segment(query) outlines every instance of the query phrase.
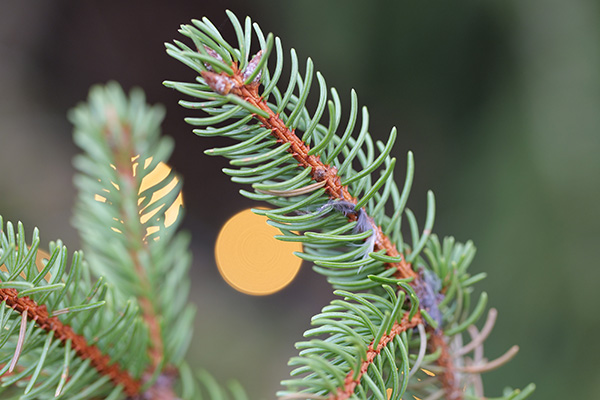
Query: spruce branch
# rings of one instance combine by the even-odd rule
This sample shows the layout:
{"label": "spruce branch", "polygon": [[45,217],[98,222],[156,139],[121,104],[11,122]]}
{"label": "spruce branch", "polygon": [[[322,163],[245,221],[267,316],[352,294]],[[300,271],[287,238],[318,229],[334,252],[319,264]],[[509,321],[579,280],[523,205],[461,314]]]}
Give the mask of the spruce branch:
{"label": "spruce branch", "polygon": [[134,89],[128,98],[117,84],[110,83],[104,87],[96,86],[90,92],[89,101],[73,110],[71,118],[75,126],[74,139],[85,152],[74,160],[81,173],[75,178],[79,193],[74,225],[80,230],[85,249],[92,266],[111,281],[116,282],[123,298],[135,297],[149,332],[146,354],[150,357],[143,379],[147,389],[144,399],[174,399],[173,385],[174,367],[179,367],[190,340],[193,309],[186,301],[189,285],[185,277],[191,260],[188,247],[189,239],[184,233],[174,233],[183,210],[176,210],[179,220],[167,225],[166,211],[173,207],[181,189],[181,179],[172,171],[146,189],[143,181],[162,163],[166,163],[173,147],[171,139],[160,136],[160,124],[164,113],[161,108],[146,106],[143,92]]}
{"label": "spruce branch", "polygon": [[[292,65],[287,89],[280,91],[277,85],[283,69],[283,52],[280,40],[271,34],[266,36],[248,17],[242,26],[233,13],[227,12],[238,38],[238,49],[227,43],[213,24],[205,18],[181,27],[180,32],[194,42],[195,50],[178,41],[166,45],[168,54],[194,69],[199,75],[194,83],[166,81],[165,85],[199,100],[179,102],[186,108],[203,110],[208,116],[185,119],[199,136],[223,136],[239,140],[238,144],[206,151],[210,155],[224,155],[235,168],[223,169],[235,182],[251,184],[255,192],[241,191],[246,197],[271,203],[276,209],[254,211],[268,216],[271,224],[282,230],[281,240],[302,242],[303,250],[298,256],[315,264],[314,270],[325,275],[334,287],[346,290],[344,297],[356,300],[371,312],[350,306],[355,313],[343,314],[348,321],[326,320],[324,329],[307,331],[307,337],[315,332],[328,336],[324,341],[311,342],[291,364],[303,366],[292,372],[303,377],[283,382],[290,390],[280,393],[285,398],[398,398],[406,393],[418,397],[463,399],[470,395],[482,397],[482,393],[471,393],[476,384],[459,373],[480,371],[486,368],[461,368],[462,358],[450,347],[482,315],[488,296],[483,292],[472,311],[470,305],[471,286],[483,276],[470,276],[466,270],[474,254],[473,244],[455,244],[453,239],[445,238],[443,252],[432,230],[434,215],[434,196],[428,192],[428,211],[424,228],[420,231],[414,214],[405,207],[412,182],[413,166],[412,153],[408,154],[406,183],[400,192],[392,178],[396,159],[390,156],[397,132],[393,128],[387,143],[374,143],[368,131],[368,112],[363,106],[361,128],[354,136],[358,113],[357,96],[352,91],[350,114],[346,128],[340,135],[341,105],[338,93],[332,88],[330,100],[324,78],[316,72],[319,95],[315,113],[308,112],[306,104],[315,74],[312,61],[307,59],[305,76],[300,75],[295,50],[290,51]],[[421,366],[440,371],[424,386],[408,382]],[[412,246],[405,242],[401,227],[402,216],[408,221]],[[409,372],[409,358],[391,356],[396,347],[415,357]],[[349,321],[372,329],[358,333],[344,324]],[[271,72],[267,67],[267,59],[274,50],[277,64]],[[390,199],[394,210],[392,217],[385,214],[385,205]],[[386,314],[380,310],[400,299],[400,303]],[[250,48],[253,39],[261,49],[252,57]],[[321,123],[326,108],[329,112],[328,123]],[[393,326],[397,342],[389,338]],[[358,348],[349,348],[347,343],[359,343]],[[416,326],[418,333],[414,340],[410,338]],[[359,296],[359,292],[368,293],[368,299]],[[407,372],[401,376],[395,374],[400,369]],[[370,350],[364,348],[365,342],[372,344]],[[521,394],[531,393],[532,386]]]}
{"label": "spruce branch", "polygon": [[[331,200],[340,200],[345,207],[344,213],[352,220],[356,220],[362,214],[366,225],[360,228],[364,231],[372,230],[374,238],[374,253],[383,250],[386,255],[399,261],[386,263],[386,268],[392,268],[396,270],[395,276],[400,279],[417,276],[405,259],[382,231],[381,227],[376,225],[372,217],[368,216],[364,208],[360,208],[357,204],[358,200],[351,195],[347,184],[343,185],[337,168],[323,163],[306,144],[292,131],[286,125],[280,116],[274,113],[263,98],[258,93],[259,86],[258,81],[245,84],[250,69],[259,63],[255,62],[249,64],[244,71],[240,71],[236,64],[232,64],[233,75],[229,75],[225,72],[217,73],[210,71],[202,71],[201,74],[209,86],[218,93],[223,95],[231,93],[264,113],[256,113],[256,117],[262,124],[277,139],[277,143],[290,144],[285,148],[301,166],[310,170],[310,177],[317,182],[304,187],[312,190],[323,187]],[[396,137],[395,128],[391,134],[386,148],[391,149]],[[383,151],[378,159],[374,161],[375,166],[379,166],[389,151]],[[282,192],[262,191],[263,193],[281,196]],[[395,162],[393,158],[387,170],[392,171]],[[309,192],[300,192],[296,188],[293,196],[304,194]],[[262,58],[262,49],[252,59]],[[293,194],[283,193],[287,198]]]}
{"label": "spruce branch", "polygon": [[389,333],[384,334],[377,343],[373,342],[369,347],[365,360],[361,363],[359,375],[355,376],[352,374],[348,374],[344,380],[344,384],[343,387],[338,388],[336,393],[329,396],[330,399],[338,399],[340,400],[350,398],[363,375],[367,373],[369,366],[375,361],[375,357],[397,336],[409,329],[416,327],[423,322],[417,317],[411,318],[409,321],[409,312],[405,312],[400,322],[394,322]]}
{"label": "spruce branch", "polygon": [[[110,364],[110,358],[102,353],[96,346],[92,345],[81,335],[75,333],[71,327],[62,323],[56,316],[49,316],[45,305],[39,305],[28,296],[24,296],[15,289],[3,287],[0,291],[0,301],[21,315],[21,326],[15,352],[7,371],[12,373],[23,350],[23,345],[26,335],[27,321],[34,321],[38,328],[50,333],[47,342],[49,347],[52,336],[63,343],[70,342],[70,346],[80,358],[84,360],[89,359],[92,366],[102,375],[106,375],[117,385],[121,385],[128,394],[133,395],[137,393],[141,383],[132,377],[127,371],[123,371],[117,364]],[[62,312],[55,312],[54,314],[64,314],[69,311],[73,311],[73,306]],[[36,382],[32,377],[30,381],[30,387]],[[104,305],[100,301],[97,306]],[[43,358],[42,363],[37,365],[43,365]]]}
{"label": "spruce branch", "polygon": [[[35,263],[40,242],[39,233],[35,230],[30,244],[26,243],[24,226],[19,222],[16,233],[11,222],[4,223],[0,217],[0,282],[0,361],[3,386],[8,392],[2,394],[5,399],[42,399],[58,397],[76,399],[97,396],[115,397],[122,393],[135,396],[141,385],[139,378],[144,357],[137,354],[126,355],[127,350],[137,350],[138,344],[122,338],[136,336],[142,340],[145,335],[138,310],[130,304],[121,311],[112,291],[102,279],[93,282],[87,264],[78,251],[73,254],[69,269],[67,249],[59,242],[50,244],[51,255],[44,267],[39,271]],[[17,387],[23,388],[19,394]]]}

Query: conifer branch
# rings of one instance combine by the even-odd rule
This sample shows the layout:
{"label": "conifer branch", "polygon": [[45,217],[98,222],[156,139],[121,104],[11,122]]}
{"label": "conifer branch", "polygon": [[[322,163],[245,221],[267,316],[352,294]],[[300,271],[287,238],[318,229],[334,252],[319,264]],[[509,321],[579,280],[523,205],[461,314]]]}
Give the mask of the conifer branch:
{"label": "conifer branch", "polygon": [[3,398],[28,400],[60,397],[73,399],[94,398],[103,396],[115,399],[136,395],[142,386],[141,367],[147,358],[138,352],[145,342],[146,334],[137,307],[127,301],[124,307],[115,298],[115,294],[102,278],[93,277],[80,252],[73,253],[70,269],[67,265],[68,251],[60,242],[50,242],[48,260],[38,262],[39,234],[35,229],[31,243],[26,243],[24,226],[19,222],[16,232],[12,223],[5,224],[0,216],[0,374],[2,381]]}
{"label": "conifer branch", "polygon": [[368,349],[366,358],[362,363],[360,367],[360,371],[357,375],[353,372],[349,373],[344,380],[344,386],[338,389],[336,393],[329,396],[329,400],[344,400],[349,398],[352,396],[357,385],[370,366],[374,361],[377,355],[380,354],[384,347],[388,345],[396,336],[423,323],[419,315],[417,315],[409,319],[410,312],[405,312],[400,322],[395,322],[392,327],[389,333],[383,335],[377,344],[373,343],[370,344]]}
{"label": "conifer branch", "polygon": [[[168,54],[195,70],[199,75],[194,83],[166,81],[165,85],[200,100],[179,102],[186,108],[206,111],[207,117],[185,118],[199,136],[223,136],[239,140],[238,144],[205,151],[211,155],[224,155],[236,169],[224,169],[234,182],[252,184],[254,193],[242,189],[243,196],[269,202],[278,208],[270,211],[254,210],[270,219],[269,223],[282,230],[279,240],[302,242],[303,250],[298,256],[315,264],[314,269],[327,277],[334,287],[344,289],[344,301],[334,301],[311,321],[320,327],[305,332],[305,336],[327,335],[327,339],[296,343],[301,355],[289,361],[297,367],[291,375],[301,377],[282,382],[289,390],[279,393],[280,398],[332,398],[355,395],[362,399],[388,397],[399,400],[406,392],[418,398],[445,395],[449,399],[458,400],[471,393],[463,390],[472,381],[459,375],[449,343],[460,340],[461,334],[480,318],[488,296],[483,292],[474,309],[470,310],[470,286],[482,278],[482,274],[471,277],[466,271],[475,251],[471,243],[459,244],[452,238],[445,238],[443,248],[431,231],[434,217],[434,196],[428,192],[428,211],[424,229],[419,230],[415,216],[405,206],[412,182],[413,164],[410,151],[404,188],[399,191],[392,178],[395,159],[389,155],[397,133],[393,128],[387,143],[375,143],[381,153],[375,158],[374,144],[368,132],[368,112],[363,108],[360,132],[353,138],[358,112],[356,94],[352,92],[350,116],[345,131],[337,137],[341,114],[339,97],[334,88],[329,101],[324,78],[317,71],[319,94],[317,108],[312,115],[305,106],[313,79],[313,60],[306,60],[306,74],[301,76],[295,51],[290,51],[292,66],[287,89],[280,91],[277,85],[283,69],[283,51],[279,38],[263,34],[258,26],[246,18],[243,24],[228,10],[238,41],[238,49],[227,43],[213,24],[205,18],[181,27],[180,32],[194,42],[195,50],[178,41],[166,45]],[[444,371],[424,385],[408,381],[421,365],[434,370]],[[398,311],[403,311],[412,327],[418,327],[418,340],[410,340],[416,330],[402,329],[387,343],[385,339],[393,327],[403,326]],[[412,247],[404,241],[399,223],[404,215],[408,221]],[[267,69],[267,59],[272,52],[277,53],[275,70]],[[253,34],[257,39],[261,49],[252,57],[250,50]],[[394,214],[390,217],[384,214],[387,199],[393,202]],[[320,124],[325,109],[329,109],[329,124]],[[399,349],[415,357],[411,366],[407,356]],[[374,347],[369,349],[363,345],[368,338]],[[379,179],[372,176],[382,164]],[[358,307],[347,300],[358,302]]]}
{"label": "conifer branch", "polygon": [[[182,213],[176,201],[181,191],[181,181],[173,171],[155,173],[159,166],[166,169],[165,165],[173,146],[170,138],[160,136],[160,123],[164,114],[161,107],[146,105],[143,93],[134,89],[128,97],[116,83],[110,83],[105,87],[96,86],[90,91],[89,104],[81,104],[70,113],[75,127],[74,139],[85,152],[74,160],[80,172],[75,178],[79,191],[79,200],[76,206],[75,223],[80,232],[90,264],[109,280],[118,283],[117,289],[122,299],[135,298],[148,333],[148,341],[142,341],[148,361],[142,374],[143,392],[138,395],[145,400],[175,399],[174,383],[191,337],[191,327],[194,311],[186,301],[190,283],[184,278],[190,263],[187,235],[175,232]],[[175,220],[168,221],[167,210],[175,213]]]}
{"label": "conifer branch", "polygon": [[[221,94],[231,94],[236,95],[251,105],[264,112],[264,114],[253,114],[265,127],[271,130],[272,135],[276,138],[278,143],[288,143],[290,147],[286,149],[303,168],[311,168],[310,176],[318,183],[323,181],[325,189],[330,198],[350,203],[356,207],[357,199],[351,195],[347,185],[342,185],[342,179],[337,173],[337,169],[320,161],[320,157],[311,153],[310,147],[297,136],[294,131],[289,129],[279,115],[274,113],[263,98],[258,94],[259,82],[253,81],[245,85],[245,76],[249,74],[248,68],[255,64],[251,64],[243,71],[239,70],[237,62],[230,65],[234,75],[230,75],[224,71],[219,74],[211,71],[202,71],[201,74],[212,89]],[[370,228],[374,230],[374,252],[384,250],[387,256],[398,259],[398,262],[386,263],[387,267],[396,270],[395,276],[399,279],[412,277],[418,279],[418,275],[414,271],[403,255],[399,253],[396,247],[382,231],[381,227],[376,225],[371,217],[365,214]],[[358,213],[349,211],[350,220],[356,220]],[[260,59],[262,55],[262,51],[254,55],[253,60]],[[366,213],[363,207],[361,212]]]}
{"label": "conifer branch", "polygon": [[[224,95],[229,94],[236,95],[258,109],[263,111],[267,116],[257,113],[253,114],[264,127],[271,130],[273,136],[277,138],[278,143],[291,144],[286,150],[298,161],[300,167],[311,168],[311,176],[317,183],[324,182],[324,188],[331,199],[347,202],[352,206],[356,206],[358,200],[351,195],[347,186],[341,184],[341,178],[337,173],[337,168],[322,163],[319,156],[311,154],[310,147],[288,128],[282,119],[274,113],[258,92],[259,82],[244,83],[248,71],[240,72],[237,63],[230,64],[233,76],[224,71],[219,74],[211,71],[202,71],[201,75],[215,92]],[[385,264],[387,268],[396,270],[395,275],[396,279],[412,278],[411,286],[419,288],[420,292],[433,292],[414,270],[382,231],[380,226],[375,225],[373,218],[367,215],[363,207],[361,211],[364,215],[374,233],[374,253],[383,250],[385,255],[400,260],[396,262],[389,262]],[[463,400],[462,391],[459,386],[460,382],[454,377],[457,373],[449,355],[448,346],[440,330],[431,330],[433,339],[430,344],[433,352],[440,350],[441,354],[437,364],[444,368],[444,373],[438,376],[443,387],[448,400]],[[350,373],[346,379],[344,387],[338,389],[337,394],[329,396],[331,400],[346,399],[352,394],[357,383],[372,361],[374,357],[389,340],[388,336],[384,336],[378,346],[369,350],[367,359],[363,363],[360,376],[354,378]],[[402,331],[417,326],[422,320],[419,312],[412,321],[404,321],[391,332]],[[359,213],[354,211],[354,207],[350,208],[346,213],[350,220],[356,220]],[[262,51],[254,56],[253,60],[260,59]]]}
{"label": "conifer branch", "polygon": [[[89,359],[93,367],[102,375],[108,376],[114,384],[123,386],[124,390],[129,396],[133,396],[137,394],[141,386],[141,382],[133,377],[116,363],[111,362],[111,358],[102,353],[96,346],[89,344],[85,337],[74,332],[70,326],[64,324],[55,316],[49,316],[47,309],[45,305],[39,305],[27,296],[20,296],[17,290],[10,288],[0,288],[0,302],[5,302],[6,305],[22,315],[23,320],[35,321],[36,325],[41,329],[47,332],[52,332],[54,337],[65,344],[69,341],[71,342],[71,347],[81,359]],[[15,365],[21,347],[17,347],[14,360]],[[22,340],[23,335],[20,335],[20,340]]]}
{"label": "conifer branch", "polygon": [[463,393],[457,374],[456,368],[453,361],[444,336],[441,332],[432,331],[429,344],[431,345],[431,352],[440,351],[440,355],[435,362],[438,366],[442,367],[443,371],[438,378],[442,384],[446,400],[463,400]]}
{"label": "conifer branch", "polygon": [[[303,168],[311,168],[310,176],[318,183],[324,183],[324,188],[331,199],[343,201],[356,207],[357,199],[350,194],[347,185],[342,185],[336,168],[321,162],[320,157],[311,154],[310,147],[288,128],[282,119],[270,109],[267,103],[259,94],[259,82],[244,83],[248,70],[253,64],[249,64],[245,71],[240,71],[236,62],[230,65],[233,76],[224,71],[219,74],[211,71],[202,71],[201,75],[215,92],[224,95],[229,94],[236,95],[258,109],[263,111],[267,116],[257,113],[253,114],[264,127],[271,130],[272,135],[277,138],[277,142],[291,145],[286,149]],[[399,260],[398,262],[389,262],[385,264],[387,268],[396,270],[395,277],[399,279],[413,278],[411,285],[420,289],[421,292],[433,292],[414,270],[382,231],[380,226],[375,225],[374,221],[363,208],[361,212],[365,214],[367,220],[374,232],[374,253],[384,249],[384,254]],[[437,362],[444,369],[444,373],[438,376],[443,386],[447,400],[463,400],[460,383],[455,377],[457,373],[449,355],[448,347],[441,330],[431,330],[433,340],[430,344],[432,352],[441,351],[441,355]],[[356,385],[374,358],[389,341],[389,336],[384,336],[378,346],[369,349],[368,355],[361,368],[361,374],[355,378],[350,373],[346,379],[344,387],[338,389],[337,393],[330,396],[330,400],[342,400],[350,397]],[[413,320],[398,325],[392,332],[397,333],[422,323],[419,312]],[[350,220],[356,220],[359,212],[353,212],[353,208],[346,213]],[[262,50],[253,57],[253,61],[261,58]]]}
{"label": "conifer branch", "polygon": [[[148,350],[151,363],[149,371],[156,369],[164,358],[164,348],[158,314],[152,298],[150,296],[152,290],[147,271],[152,267],[143,265],[138,253],[141,246],[144,252],[149,252],[148,242],[139,233],[144,231],[139,218],[131,218],[125,207],[129,206],[125,200],[120,205],[119,213],[122,220],[127,219],[129,223],[123,224],[125,231],[121,233],[132,243],[128,247],[130,257],[133,263],[136,274],[139,280],[138,299],[143,318],[148,327],[150,335],[150,341]],[[134,172],[134,163],[136,159],[139,164],[140,155],[134,151],[131,127],[127,121],[120,121],[116,109],[108,107],[106,111],[106,124],[104,128],[104,138],[114,156],[114,166],[119,178],[119,189],[124,199],[137,199],[139,192],[139,180]],[[142,216],[144,207],[138,201],[137,210],[137,215]]]}

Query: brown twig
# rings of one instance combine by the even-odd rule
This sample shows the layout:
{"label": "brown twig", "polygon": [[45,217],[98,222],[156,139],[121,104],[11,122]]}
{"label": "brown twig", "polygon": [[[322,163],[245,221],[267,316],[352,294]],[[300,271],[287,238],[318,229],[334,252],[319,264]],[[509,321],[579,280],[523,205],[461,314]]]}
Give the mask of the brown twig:
{"label": "brown twig", "polygon": [[19,313],[25,318],[30,321],[35,321],[38,327],[48,332],[52,331],[56,339],[60,340],[63,344],[70,340],[72,348],[81,359],[89,359],[91,364],[100,374],[108,376],[115,385],[122,385],[124,390],[129,396],[133,396],[138,393],[141,386],[141,382],[135,379],[126,371],[120,368],[120,366],[112,362],[109,356],[103,354],[96,346],[88,344],[87,340],[81,335],[75,333],[71,327],[62,323],[56,316],[50,317],[49,316],[45,305],[39,305],[29,297],[25,296],[19,298],[17,290],[10,288],[0,288],[0,302],[5,301],[7,306]]}

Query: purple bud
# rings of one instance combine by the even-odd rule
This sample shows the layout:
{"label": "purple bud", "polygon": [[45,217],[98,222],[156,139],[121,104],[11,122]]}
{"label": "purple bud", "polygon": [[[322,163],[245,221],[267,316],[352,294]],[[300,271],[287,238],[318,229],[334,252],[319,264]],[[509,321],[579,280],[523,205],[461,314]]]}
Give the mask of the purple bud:
{"label": "purple bud", "polygon": [[[208,54],[210,56],[222,62],[223,60],[222,58],[216,51],[209,47],[204,45],[204,48]],[[204,62],[204,64],[208,71],[214,71],[211,64],[206,62]]]}
{"label": "purple bud", "polygon": [[442,321],[442,314],[438,306],[439,302],[443,301],[444,295],[438,292],[441,290],[441,282],[438,276],[434,272],[421,267],[419,271],[419,279],[416,279],[414,289],[420,303],[420,307],[426,310],[429,314],[438,324],[438,328],[441,327]]}
{"label": "purple bud", "polygon": [[[261,49],[259,52],[255,54],[244,70],[242,74],[242,77],[245,82],[254,72],[262,57],[263,52]],[[262,72],[259,72],[255,78],[254,77],[253,83],[257,83],[260,82]]]}

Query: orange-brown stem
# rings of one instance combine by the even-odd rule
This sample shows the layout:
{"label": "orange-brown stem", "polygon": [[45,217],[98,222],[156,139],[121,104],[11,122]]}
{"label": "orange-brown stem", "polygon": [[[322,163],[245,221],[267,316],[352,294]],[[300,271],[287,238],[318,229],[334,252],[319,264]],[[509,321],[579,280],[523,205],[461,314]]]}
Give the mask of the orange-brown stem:
{"label": "orange-brown stem", "polygon": [[0,302],[5,301],[7,306],[22,314],[27,310],[27,319],[35,321],[40,328],[48,332],[52,331],[55,338],[64,343],[69,340],[71,341],[71,347],[81,359],[89,359],[91,364],[100,374],[108,376],[115,385],[122,385],[127,395],[133,396],[139,392],[141,386],[141,382],[133,377],[126,371],[122,369],[116,363],[112,363],[110,357],[103,354],[95,345],[90,345],[84,337],[74,332],[70,326],[64,324],[56,317],[49,317],[47,310],[45,305],[39,305],[29,297],[24,296],[19,299],[17,290],[9,288],[2,288],[0,291]]}

